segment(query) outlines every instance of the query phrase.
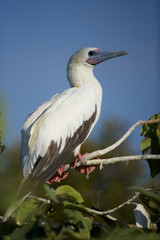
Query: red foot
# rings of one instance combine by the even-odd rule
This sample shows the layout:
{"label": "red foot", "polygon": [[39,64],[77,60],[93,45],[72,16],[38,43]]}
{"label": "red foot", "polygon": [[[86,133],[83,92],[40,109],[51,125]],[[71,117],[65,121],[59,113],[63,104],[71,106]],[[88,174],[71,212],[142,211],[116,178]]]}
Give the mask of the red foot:
{"label": "red foot", "polygon": [[73,169],[78,168],[76,166],[77,162],[81,160],[84,156],[88,154],[89,153],[86,153],[82,155],[81,155],[80,151],[79,151],[77,156],[74,162],[71,163],[72,168],[75,168]]}
{"label": "red foot", "polygon": [[[89,153],[86,153],[82,155],[81,156],[80,150],[74,162],[69,165],[73,166],[71,167],[79,171],[80,173],[85,174],[88,176],[91,172],[95,170],[96,166],[92,165],[94,166],[84,166],[76,167],[77,162],[81,160],[84,156],[88,154]],[[56,182],[59,182],[67,177],[69,173],[67,170],[68,170],[67,165],[62,165],[57,171],[55,175],[54,173],[54,176],[47,181],[47,184],[52,184]]]}
{"label": "red foot", "polygon": [[65,171],[65,167],[67,166],[63,165],[57,170],[57,172],[52,178],[47,181],[47,184],[53,184],[55,182],[59,182],[67,177],[69,173],[68,171]]}
{"label": "red foot", "polygon": [[76,167],[77,162],[81,160],[84,156],[88,154],[89,153],[86,153],[82,155],[81,156],[80,150],[79,152],[74,163],[73,168],[74,168],[80,172],[80,173],[85,174],[88,176],[91,172],[95,170],[96,166],[92,165],[94,166],[84,166]]}

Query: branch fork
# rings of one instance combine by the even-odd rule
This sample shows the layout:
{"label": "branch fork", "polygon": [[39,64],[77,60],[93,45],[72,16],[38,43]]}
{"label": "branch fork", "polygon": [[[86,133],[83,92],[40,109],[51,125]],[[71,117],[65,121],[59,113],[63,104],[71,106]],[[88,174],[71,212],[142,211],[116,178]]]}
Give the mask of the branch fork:
{"label": "branch fork", "polygon": [[77,167],[81,166],[100,165],[100,171],[103,167],[103,165],[115,164],[116,163],[121,162],[125,162],[139,160],[153,159],[157,160],[160,159],[160,154],[154,154],[140,155],[124,156],[116,157],[105,159],[100,159],[100,157],[104,155],[109,152],[110,152],[116,148],[125,141],[134,130],[134,129],[143,124],[152,124],[160,122],[160,119],[155,119],[157,120],[148,120],[143,121],[141,120],[132,125],[126,133],[116,142],[112,145],[104,149],[95,151],[91,153],[84,156],[76,165]]}

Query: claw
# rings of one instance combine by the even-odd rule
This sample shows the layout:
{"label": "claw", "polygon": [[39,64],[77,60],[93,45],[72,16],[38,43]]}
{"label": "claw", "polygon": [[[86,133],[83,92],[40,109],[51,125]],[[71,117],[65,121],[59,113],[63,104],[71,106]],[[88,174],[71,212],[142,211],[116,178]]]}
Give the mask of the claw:
{"label": "claw", "polygon": [[76,167],[77,162],[81,160],[84,156],[88,154],[89,153],[86,153],[82,155],[81,156],[80,150],[79,152],[74,163],[74,168],[80,172],[80,173],[85,174],[86,174],[88,177],[90,173],[95,170],[96,166],[92,165],[94,166],[84,166]]}

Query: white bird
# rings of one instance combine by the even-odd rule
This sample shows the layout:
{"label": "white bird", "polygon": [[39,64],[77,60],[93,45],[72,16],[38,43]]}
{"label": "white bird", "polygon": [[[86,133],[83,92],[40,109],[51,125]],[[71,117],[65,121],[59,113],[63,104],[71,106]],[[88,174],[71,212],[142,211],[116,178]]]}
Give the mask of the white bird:
{"label": "white bird", "polygon": [[20,160],[23,176],[24,177],[14,200],[4,216],[2,221],[5,221],[12,213],[24,200],[32,191],[37,186],[51,179],[57,171],[67,159],[72,152],[77,156],[83,143],[89,135],[99,118],[101,109],[102,93],[102,88],[100,84],[93,74],[93,70],[96,65],[106,60],[127,54],[125,51],[101,51],[100,49],[87,47],[79,50],[70,59],[67,68],[67,75],[71,88],[63,92],[52,97],[51,99],[40,106],[32,113],[29,116],[25,122],[22,129],[21,148]]}

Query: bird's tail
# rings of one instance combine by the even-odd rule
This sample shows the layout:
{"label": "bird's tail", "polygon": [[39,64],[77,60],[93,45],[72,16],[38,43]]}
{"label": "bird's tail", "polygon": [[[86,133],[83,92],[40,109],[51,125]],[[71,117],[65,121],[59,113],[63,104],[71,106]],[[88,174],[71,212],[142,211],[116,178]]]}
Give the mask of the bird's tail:
{"label": "bird's tail", "polygon": [[4,222],[8,219],[13,212],[19,207],[29,194],[26,195],[20,199],[18,200],[14,200],[11,204],[2,218],[2,220],[0,221]]}
{"label": "bird's tail", "polygon": [[22,189],[23,190],[25,189],[22,187],[25,187],[25,181],[22,181],[19,188],[18,189],[18,190],[12,202],[4,215],[1,220],[3,222],[5,222],[10,216],[23,202],[31,192],[29,191],[30,192],[26,191],[28,192],[24,191],[26,192],[23,191],[23,195],[22,193]]}

